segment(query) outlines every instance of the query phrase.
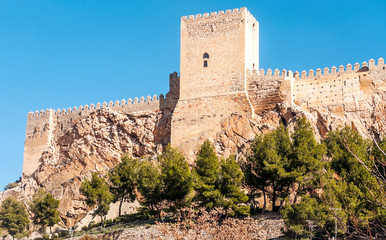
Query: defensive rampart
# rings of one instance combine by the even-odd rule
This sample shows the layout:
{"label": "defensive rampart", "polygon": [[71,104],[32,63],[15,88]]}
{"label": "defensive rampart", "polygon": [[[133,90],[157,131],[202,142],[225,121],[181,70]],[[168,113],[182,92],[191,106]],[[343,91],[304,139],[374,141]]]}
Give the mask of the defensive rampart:
{"label": "defensive rampart", "polygon": [[262,114],[275,108],[277,104],[284,101],[288,107],[294,104],[306,108],[321,108],[325,107],[337,114],[345,112],[355,111],[369,106],[368,100],[364,96],[373,94],[372,84],[375,73],[381,71],[385,72],[384,58],[379,58],[377,64],[372,58],[367,62],[351,64],[347,64],[346,68],[342,65],[338,68],[334,66],[330,69],[326,67],[323,71],[319,68],[315,71],[311,69],[309,72],[303,71],[301,73],[278,69],[272,70],[249,71],[247,77],[248,94],[256,114]]}
{"label": "defensive rampart", "polygon": [[248,71],[247,78],[247,84],[248,96],[256,114],[262,114],[268,111],[274,110],[278,103],[284,102],[288,106],[292,106],[292,83],[294,79],[292,71],[288,71],[284,69],[281,71],[276,68],[273,72],[270,68],[266,72],[262,68],[259,72],[255,71]]}
{"label": "defensive rampart", "polygon": [[172,113],[179,97],[179,77],[176,72],[170,75],[169,82],[169,92],[165,97],[162,93],[159,97],[155,95],[152,97],[150,96],[125,100],[125,99],[113,101],[88,105],[65,109],[54,110],[50,109],[33,112],[28,113],[26,132],[23,167],[23,175],[26,176],[30,175],[36,170],[39,165],[39,160],[43,152],[47,150],[51,145],[53,141],[55,141],[69,130],[78,119],[83,118],[100,109],[109,109],[127,114],[144,111],[149,111],[158,112],[167,109]]}
{"label": "defensive rampart", "polygon": [[379,58],[377,66],[372,58],[368,63],[364,61],[361,65],[357,63],[353,65],[347,64],[346,68],[342,65],[337,68],[335,66],[330,69],[326,67],[322,71],[319,67],[316,71],[311,70],[307,73],[306,71],[302,71],[301,75],[297,72],[295,72],[295,80],[293,84],[293,93],[294,103],[297,105],[309,108],[319,108],[326,107],[337,114],[345,112],[354,111],[368,106],[368,100],[364,97],[372,93],[372,82],[371,73],[379,70],[383,71],[385,67],[383,58]]}

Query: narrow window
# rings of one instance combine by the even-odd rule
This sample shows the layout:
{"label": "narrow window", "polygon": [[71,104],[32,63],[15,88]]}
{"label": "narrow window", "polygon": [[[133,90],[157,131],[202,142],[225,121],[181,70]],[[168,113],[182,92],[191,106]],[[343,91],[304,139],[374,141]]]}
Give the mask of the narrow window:
{"label": "narrow window", "polygon": [[203,56],[204,61],[203,66],[204,68],[208,67],[208,63],[209,55],[208,53],[204,53]]}

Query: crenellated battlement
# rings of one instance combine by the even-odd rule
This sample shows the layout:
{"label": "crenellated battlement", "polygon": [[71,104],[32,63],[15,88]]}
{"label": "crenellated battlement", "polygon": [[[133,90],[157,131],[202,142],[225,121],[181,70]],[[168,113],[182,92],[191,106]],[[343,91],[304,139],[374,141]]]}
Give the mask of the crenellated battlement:
{"label": "crenellated battlement", "polygon": [[356,63],[353,65],[349,63],[345,66],[341,65],[337,68],[336,66],[331,67],[331,69],[327,67],[323,68],[323,70],[319,68],[315,71],[311,68],[308,72],[304,70],[300,73],[296,71],[294,75],[295,79],[304,78],[311,78],[320,77],[335,76],[339,75],[343,73],[351,73],[359,71],[366,71],[375,69],[384,66],[384,59],[379,57],[377,65],[374,59],[370,59],[367,64],[365,60],[362,64]]}
{"label": "crenellated battlement", "polygon": [[256,113],[272,110],[278,102],[284,101],[303,106],[320,108],[328,106],[335,111],[342,111],[344,104],[353,104],[354,98],[358,98],[361,94],[362,89],[368,89],[367,84],[371,82],[368,75],[377,74],[381,71],[385,72],[385,64],[383,58],[379,58],[377,62],[373,59],[359,63],[336,66],[313,69],[307,71],[303,70],[300,74],[298,71],[292,72],[285,69],[281,70],[277,69],[273,70],[269,68],[267,70],[261,69],[258,71],[250,71],[248,75],[248,92]]}
{"label": "crenellated battlement", "polygon": [[[277,69],[272,70],[271,68],[266,69],[260,69],[258,73],[261,76],[271,78],[293,77],[296,79],[302,79],[320,77],[337,76],[343,73],[351,73],[359,71],[366,71],[373,70],[379,68],[379,69],[385,66],[384,59],[379,57],[377,65],[375,59],[370,59],[367,63],[365,60],[362,64],[356,63],[353,65],[349,63],[346,66],[340,65],[338,69],[336,66],[331,67],[331,69],[327,67],[323,68],[323,70],[319,68],[315,70],[311,69],[308,72],[304,70],[300,73],[297,71],[293,72],[285,69],[281,70]],[[252,71],[255,72],[257,71]]]}
{"label": "crenellated battlement", "polygon": [[345,111],[346,106],[351,106],[355,104],[364,104],[357,101],[363,96],[363,91],[371,92],[372,77],[370,76],[380,74],[378,73],[385,70],[384,58],[379,58],[377,62],[373,59],[359,63],[336,66],[330,68],[326,67],[322,69],[318,68],[315,72],[312,68],[308,72],[304,70],[301,73],[295,72],[294,76],[295,80],[292,86],[294,103],[299,106],[316,108],[327,107],[331,111],[340,114]]}
{"label": "crenellated battlement", "polygon": [[183,16],[180,18],[183,20],[190,19],[188,20],[194,19],[205,18],[207,17],[220,15],[236,13],[243,12],[247,12],[249,13],[247,9],[244,7],[240,8],[236,8],[223,11],[222,11],[207,13],[193,15]]}
{"label": "crenellated battlement", "polygon": [[66,108],[56,110],[50,109],[42,110],[28,113],[28,118],[45,116],[46,115],[53,111],[54,116],[57,116],[69,114],[81,114],[87,112],[93,111],[99,109],[104,109],[108,108],[112,110],[117,111],[121,110],[126,113],[136,111],[140,111],[151,110],[155,107],[159,107],[161,101],[169,101],[173,100],[178,99],[179,95],[179,76],[177,72],[169,74],[169,88],[170,90],[166,97],[162,94],[158,95],[160,96],[154,95],[151,97],[149,94],[146,98],[143,95],[141,98],[135,97],[133,100],[132,98],[112,101],[94,104],[87,105],[76,107],[65,109]]}
{"label": "crenellated battlement", "polygon": [[248,11],[246,7],[242,7],[242,8],[238,9],[240,8],[228,9],[229,10],[215,12],[199,14],[184,16],[181,17],[181,21],[189,21],[194,20],[192,21],[199,20],[204,20],[213,18],[214,19],[218,17],[228,17],[244,15],[247,18],[245,19],[249,19],[253,22],[257,22],[257,21],[253,15]]}
{"label": "crenellated battlement", "polygon": [[[258,74],[259,76],[268,77],[293,77],[294,75],[294,74],[291,70],[287,71],[286,69],[281,70],[281,71],[278,69],[273,70],[269,68],[265,71],[264,69],[260,69]],[[257,74],[257,72],[255,71],[250,71],[254,74]]]}
{"label": "crenellated battlement", "polygon": [[[128,99],[117,100],[114,102],[112,101],[94,104],[87,105],[65,109],[66,108],[54,110],[49,109],[27,113],[29,117],[36,117],[47,114],[51,111],[54,111],[54,115],[61,115],[75,113],[79,113],[85,111],[91,111],[99,109],[108,108],[113,110],[117,110],[134,107],[141,106],[143,107],[143,110],[147,110],[149,105],[159,104],[159,101],[165,99],[164,95],[160,94],[159,96],[155,95],[152,98],[149,94],[146,98],[144,97],[139,98],[135,97],[134,100],[130,98]],[[139,108],[135,108],[136,110]]]}

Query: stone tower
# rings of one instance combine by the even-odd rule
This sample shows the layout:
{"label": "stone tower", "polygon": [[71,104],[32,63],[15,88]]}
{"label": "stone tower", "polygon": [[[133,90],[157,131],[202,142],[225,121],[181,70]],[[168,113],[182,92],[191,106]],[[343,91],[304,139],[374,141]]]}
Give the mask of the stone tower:
{"label": "stone tower", "polygon": [[259,22],[244,8],[239,9],[228,10],[224,13],[223,11],[203,14],[191,15],[188,17],[182,17],[181,24],[181,30],[180,87],[180,100],[202,97],[215,96],[222,94],[227,94],[245,91],[246,79],[246,70],[259,70]]}
{"label": "stone tower", "polygon": [[[216,134],[221,128],[221,122],[233,114],[243,114],[252,115],[254,111],[247,92],[247,74],[249,70],[259,70],[259,23],[245,8],[217,12],[193,15],[181,18],[181,48],[180,71],[180,97],[173,115],[171,135],[171,144],[184,150],[184,146],[193,140],[198,144],[197,137],[205,140],[209,138],[215,138]],[[192,149],[192,146],[186,148]]]}

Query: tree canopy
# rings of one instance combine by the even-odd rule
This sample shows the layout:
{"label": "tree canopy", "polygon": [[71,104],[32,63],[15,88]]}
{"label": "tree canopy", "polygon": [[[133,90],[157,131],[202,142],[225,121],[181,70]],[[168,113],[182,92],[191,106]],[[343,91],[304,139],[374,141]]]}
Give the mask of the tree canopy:
{"label": "tree canopy", "polygon": [[25,237],[27,234],[26,229],[29,223],[28,215],[25,207],[23,203],[18,201],[11,197],[7,197],[2,203],[0,213],[0,226],[8,231],[8,232],[12,237],[21,238]]}
{"label": "tree canopy", "polygon": [[326,156],[330,160],[323,164],[324,171],[319,171],[313,172],[311,179],[315,182],[313,186],[305,190],[300,201],[292,205],[288,204],[284,207],[282,214],[289,227],[290,233],[294,236],[307,236],[309,232],[307,225],[307,221],[312,221],[316,227],[315,234],[321,236],[333,236],[335,229],[334,222],[336,218],[338,225],[338,234],[352,238],[380,238],[385,237],[386,232],[384,228],[386,224],[386,218],[384,184],[382,180],[377,178],[375,163],[372,159],[376,158],[371,151],[372,147],[371,142],[365,140],[352,128],[347,127],[330,132],[324,142],[327,148],[327,152]]}
{"label": "tree canopy", "polygon": [[50,228],[60,221],[60,212],[58,211],[59,203],[60,205],[60,200],[56,200],[51,193],[46,193],[43,189],[39,189],[39,191],[38,192],[34,194],[31,206],[30,208],[33,214],[34,214],[33,219],[35,223],[41,225],[44,232],[46,226],[49,226]]}
{"label": "tree canopy", "polygon": [[145,198],[145,204],[150,207],[150,209],[154,212],[159,209],[158,205],[162,200],[163,181],[160,169],[151,161],[145,160],[141,162],[141,167],[139,172],[138,185],[138,189],[143,197]]}
{"label": "tree canopy", "polygon": [[220,182],[220,190],[222,194],[223,194],[225,198],[224,202],[224,206],[230,215],[249,215],[250,207],[245,205],[241,206],[240,204],[244,203],[248,201],[248,196],[241,188],[244,179],[244,175],[240,167],[233,156],[230,157],[222,161],[221,165]]}
{"label": "tree canopy", "polygon": [[267,204],[266,203],[266,196],[270,188],[272,192],[271,195],[272,209],[277,211],[276,204],[278,195],[283,198],[288,195],[290,186],[294,181],[291,171],[291,145],[289,133],[283,125],[280,125],[276,130],[264,135],[257,136],[252,143],[250,153],[247,157],[248,163],[247,171],[249,176],[247,179],[248,183],[261,190],[264,196],[263,212]]}
{"label": "tree canopy", "polygon": [[232,156],[220,162],[215,152],[213,147],[209,141],[205,141],[198,152],[195,163],[196,182],[194,186],[196,193],[196,201],[199,201],[200,205],[204,206],[208,209],[211,209],[215,207],[223,207],[229,215],[245,215],[249,214],[249,206],[243,206],[239,205],[248,201],[248,197],[241,189],[241,187],[244,175],[239,165]]}
{"label": "tree canopy", "polygon": [[112,202],[113,198],[112,194],[110,193],[109,186],[103,177],[99,177],[97,173],[93,173],[90,180],[86,179],[81,186],[80,191],[86,198],[86,204],[93,207],[96,206],[96,208],[93,214],[94,216],[99,215],[103,223],[103,218],[108,212],[110,208],[109,205]]}
{"label": "tree canopy", "polygon": [[159,160],[161,164],[162,179],[164,186],[163,195],[165,200],[173,201],[176,205],[180,205],[189,200],[186,198],[192,190],[192,175],[188,164],[185,158],[177,149],[173,148],[169,145],[167,145],[163,153],[159,156]]}
{"label": "tree canopy", "polygon": [[110,189],[114,197],[114,202],[118,201],[120,202],[119,209],[119,216],[121,216],[121,212],[122,204],[125,199],[128,199],[132,201],[135,200],[135,190],[137,186],[138,176],[140,169],[140,164],[139,160],[126,155],[121,158],[121,162],[109,171]]}
{"label": "tree canopy", "polygon": [[220,167],[219,160],[210,142],[208,140],[203,143],[196,156],[195,167],[194,169],[196,174],[196,182],[194,187],[196,192],[196,200],[200,201],[201,205],[211,209],[214,207],[222,205],[224,200],[220,190],[218,186],[219,175],[220,171]]}

